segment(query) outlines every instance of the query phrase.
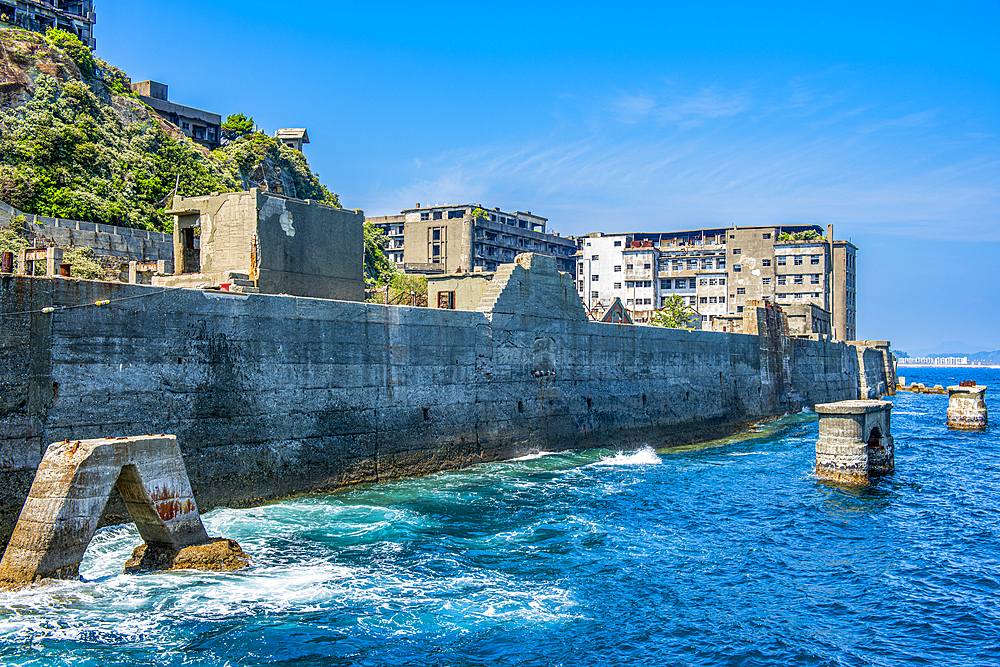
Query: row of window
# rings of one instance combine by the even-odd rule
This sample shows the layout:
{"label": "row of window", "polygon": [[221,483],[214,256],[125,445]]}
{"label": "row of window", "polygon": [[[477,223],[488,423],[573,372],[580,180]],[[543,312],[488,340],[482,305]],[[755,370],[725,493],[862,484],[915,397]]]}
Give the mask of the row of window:
{"label": "row of window", "polygon": [[726,269],[726,261],[724,258],[710,259],[697,259],[677,260],[661,261],[660,270],[666,270],[671,269],[675,271],[686,270],[694,270],[699,268],[706,269]]}
{"label": "row of window", "polygon": [[[798,255],[794,256],[776,256],[775,258],[777,266],[786,266],[789,258],[793,259],[793,265],[799,266],[803,264],[805,256],[803,255]],[[821,255],[810,255],[810,265],[820,265]]]}
{"label": "row of window", "polygon": [[[726,282],[726,278],[701,278],[700,280],[693,278],[680,278],[678,279],[661,279],[659,282],[660,289],[696,289],[696,280],[703,286],[725,286]],[[652,288],[654,281],[650,280],[625,281],[626,288]],[[591,282],[599,282],[599,274],[591,275]],[[621,289],[621,282],[614,282],[614,289]]]}
{"label": "row of window", "polygon": [[[793,256],[775,256],[777,266],[786,266],[789,258],[793,259],[793,265],[803,265],[805,256],[801,255],[797,255]],[[811,265],[820,265],[821,255],[809,255]],[[762,266],[769,267],[771,263],[770,259],[762,259]],[[733,248],[733,255],[741,255],[741,249],[737,248]]]}
{"label": "row of window", "polygon": [[698,301],[702,304],[725,304],[727,299],[723,296],[716,297],[712,296],[710,297],[700,297]]}
{"label": "row of window", "polygon": [[[789,284],[800,285],[804,284],[804,279],[806,276],[799,274],[800,275],[776,276],[777,285],[784,285]],[[820,284],[820,274],[807,274],[810,280],[810,284],[816,285]],[[765,282],[764,284],[769,284],[769,282]]]}
{"label": "row of window", "polygon": [[[725,269],[725,259],[720,259],[715,262],[711,259],[701,260],[700,266],[697,260],[687,260],[687,270],[706,269]],[[684,261],[673,261],[672,270],[678,271],[685,270]],[[665,262],[660,265],[660,271],[671,270],[669,264]],[[652,263],[643,263],[643,269],[648,270],[652,268]],[[626,270],[634,270],[635,264],[626,264]],[[620,264],[613,267],[614,272],[620,272],[622,268]],[[592,255],[592,261],[599,261],[599,255]],[[582,264],[579,269],[581,275],[584,270]],[[770,266],[769,260],[767,262],[766,266]]]}
{"label": "row of window", "polygon": [[[443,219],[443,211],[435,211],[431,212],[421,212],[420,217],[421,221],[432,220],[439,220]],[[455,210],[448,211],[448,219],[460,219],[465,217],[465,209]]]}
{"label": "row of window", "polygon": [[[626,305],[629,306],[634,305],[638,306],[641,305],[652,305],[652,298],[637,298],[635,299],[626,299]],[[689,305],[696,305],[697,301],[696,297],[688,297],[688,301]],[[661,297],[660,302],[661,307],[665,305],[667,297]],[[597,293],[593,292],[594,298],[597,298]]]}

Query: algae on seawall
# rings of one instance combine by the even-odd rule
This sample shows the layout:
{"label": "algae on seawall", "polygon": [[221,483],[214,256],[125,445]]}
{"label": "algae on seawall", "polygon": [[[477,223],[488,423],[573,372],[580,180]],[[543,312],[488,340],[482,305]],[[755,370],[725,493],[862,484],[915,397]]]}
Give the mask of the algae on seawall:
{"label": "algae on seawall", "polygon": [[778,418],[759,421],[750,427],[739,432],[722,438],[687,445],[657,448],[655,451],[659,454],[669,454],[694,451],[703,449],[721,447],[748,442],[768,440],[780,436],[789,431],[800,426],[817,420],[817,415],[812,412],[801,412],[801,413],[786,415]]}

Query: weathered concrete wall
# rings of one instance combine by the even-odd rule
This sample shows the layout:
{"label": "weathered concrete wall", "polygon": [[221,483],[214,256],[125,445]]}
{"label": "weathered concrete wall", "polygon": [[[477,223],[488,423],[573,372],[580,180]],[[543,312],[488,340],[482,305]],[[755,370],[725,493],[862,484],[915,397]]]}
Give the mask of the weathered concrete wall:
{"label": "weathered concrete wall", "polygon": [[[175,226],[175,250],[179,256],[184,247],[181,231],[186,226],[200,227],[200,272],[205,281],[216,284],[227,281],[230,273],[248,275],[252,274],[251,243],[256,234],[259,284],[260,292],[267,294],[283,294],[358,301],[364,301],[363,252],[363,212],[339,209],[310,200],[301,200],[275,195],[255,188],[249,191],[190,198],[174,197],[173,211],[189,211],[189,215],[180,215]],[[157,283],[170,286],[176,281],[162,279]],[[178,272],[188,270],[186,262],[178,265]]]}
{"label": "weathered concrete wall", "polygon": [[452,274],[441,276],[428,276],[428,307],[438,307],[439,299],[437,295],[441,292],[454,292],[454,309],[461,310],[476,310],[481,299],[493,278],[493,273],[488,272],[472,273]]}
{"label": "weathered concrete wall", "polygon": [[52,218],[24,213],[0,201],[0,224],[5,224],[19,216],[24,218],[29,232],[33,237],[54,243],[61,246],[83,246],[92,248],[95,254],[123,258],[134,261],[173,261],[173,242],[171,236],[159,232],[80,221]]}
{"label": "weathered concrete wall", "polygon": [[300,298],[182,290],[166,292],[147,286],[17,276],[0,279],[0,305],[4,313],[135,296],[140,298],[46,314],[0,316],[1,397],[0,474],[8,482],[1,491],[0,539],[6,540],[46,442],[106,436],[169,432],[177,435],[201,510],[222,504],[248,505],[295,493],[333,489],[346,484],[420,474],[547,449],[600,446],[623,448],[684,444],[729,433],[754,420],[798,409],[803,404],[856,398],[859,379],[855,349],[840,343],[793,341],[784,336],[727,334],[588,322],[570,275],[556,272],[552,258],[534,256],[500,268],[477,313]]}
{"label": "weathered concrete wall", "polygon": [[861,372],[860,376],[859,391],[861,399],[877,399],[886,395],[895,393],[895,371],[888,371],[892,366],[891,361],[887,361],[888,349],[888,342],[884,349],[867,346],[868,341],[849,341],[847,344],[855,348]]}
{"label": "weathered concrete wall", "polygon": [[816,445],[816,473],[818,478],[841,484],[858,485],[868,485],[872,478],[894,473],[894,444],[891,432],[891,402],[872,400],[850,400],[816,405],[816,410],[819,416],[819,438]]}

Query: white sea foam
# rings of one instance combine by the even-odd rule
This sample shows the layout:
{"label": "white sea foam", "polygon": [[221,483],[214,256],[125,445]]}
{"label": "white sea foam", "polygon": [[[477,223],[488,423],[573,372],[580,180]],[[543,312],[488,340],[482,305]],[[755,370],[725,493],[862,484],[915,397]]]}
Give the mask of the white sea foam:
{"label": "white sea foam", "polygon": [[662,463],[662,460],[652,448],[648,446],[634,452],[626,453],[620,451],[613,456],[602,457],[602,459],[594,464],[598,466],[624,466],[647,465],[657,465]]}
{"label": "white sea foam", "polygon": [[560,452],[541,451],[529,454],[511,459],[509,460],[515,462],[524,461],[529,461],[539,459],[546,456],[556,455]]}

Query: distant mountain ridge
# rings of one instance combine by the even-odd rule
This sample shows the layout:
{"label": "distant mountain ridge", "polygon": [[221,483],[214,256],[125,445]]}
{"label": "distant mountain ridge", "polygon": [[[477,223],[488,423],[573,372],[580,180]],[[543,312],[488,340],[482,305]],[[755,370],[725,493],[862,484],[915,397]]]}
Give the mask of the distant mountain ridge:
{"label": "distant mountain ridge", "polygon": [[906,350],[905,352],[912,357],[920,357],[931,356],[935,357],[958,356],[967,356],[980,353],[990,353],[994,351],[980,346],[974,346],[958,340],[953,340],[941,343],[930,348],[921,348]]}

